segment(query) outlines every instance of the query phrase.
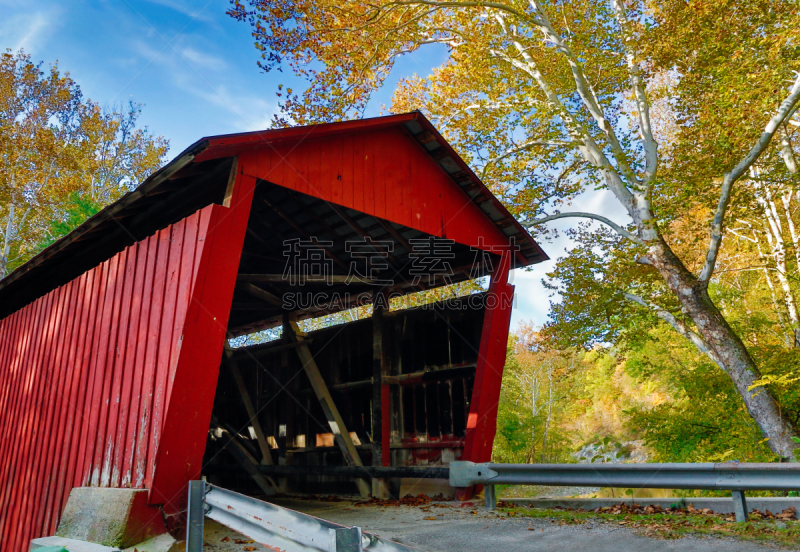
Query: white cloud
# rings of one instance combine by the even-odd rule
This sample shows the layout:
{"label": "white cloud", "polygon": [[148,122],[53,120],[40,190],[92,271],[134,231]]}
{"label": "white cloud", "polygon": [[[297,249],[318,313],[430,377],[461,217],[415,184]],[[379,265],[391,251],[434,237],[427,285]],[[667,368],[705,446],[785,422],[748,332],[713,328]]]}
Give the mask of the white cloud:
{"label": "white cloud", "polygon": [[4,48],[8,47],[15,51],[22,49],[29,53],[34,54],[40,51],[46,41],[52,34],[51,30],[53,21],[57,14],[50,10],[27,14],[19,14],[4,18],[0,24],[0,44]]}
{"label": "white cloud", "polygon": [[[229,127],[221,130],[223,132],[244,132],[262,130],[268,126],[277,106],[250,92],[237,89],[236,80],[232,81],[226,73],[219,74],[214,71],[223,67],[225,62],[217,56],[203,53],[197,48],[185,45],[173,45],[164,49],[153,47],[149,42],[139,41],[134,44],[134,49],[146,62],[156,67],[159,74],[168,76],[175,88],[198,98],[210,106],[214,106],[214,111],[228,112]],[[193,37],[185,37],[178,42],[189,42]]]}
{"label": "white cloud", "polygon": [[201,67],[205,69],[220,71],[226,68],[227,64],[223,58],[199,51],[191,47],[185,47],[179,51],[179,55],[188,63]]}
{"label": "white cloud", "polygon": [[210,1],[199,7],[190,5],[183,1],[179,0],[145,0],[152,4],[163,6],[183,14],[191,18],[206,21],[212,21],[212,17],[206,10],[212,2]]}
{"label": "white cloud", "polygon": [[[556,263],[578,244],[563,233],[586,219],[573,218],[557,220],[550,224],[561,232],[559,237],[549,241],[541,241],[540,245],[551,260],[533,266],[530,270],[516,270],[512,272],[512,282],[516,287],[516,307],[512,313],[511,330],[515,330],[520,322],[530,320],[536,325],[545,324],[550,308],[550,301],[559,302],[560,296],[550,297],[552,292],[543,286],[541,280],[554,268]],[[630,219],[622,206],[609,190],[593,191],[578,196],[570,207],[563,209],[563,212],[578,211],[600,214],[622,225],[629,223]]]}

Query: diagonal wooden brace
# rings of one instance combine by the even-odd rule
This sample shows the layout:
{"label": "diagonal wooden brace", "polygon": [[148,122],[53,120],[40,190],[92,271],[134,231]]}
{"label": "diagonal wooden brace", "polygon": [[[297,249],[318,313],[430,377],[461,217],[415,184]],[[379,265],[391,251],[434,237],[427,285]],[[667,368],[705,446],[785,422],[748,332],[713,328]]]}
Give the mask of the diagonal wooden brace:
{"label": "diagonal wooden brace", "polygon": [[[299,345],[296,349],[306,374],[321,405],[336,442],[341,450],[346,463],[350,466],[363,466],[362,462],[351,437],[324,381],[308,346],[303,342],[304,334],[300,330],[296,321],[290,321],[285,327],[288,338]],[[370,485],[366,479],[358,478],[356,484],[362,497],[370,497]]]}
{"label": "diagonal wooden brace", "polygon": [[233,351],[226,347],[227,364],[233,376],[239,391],[255,434],[262,457],[261,463],[265,465],[273,465],[274,463],[271,454],[270,448],[249,393],[236,361],[233,357]]}

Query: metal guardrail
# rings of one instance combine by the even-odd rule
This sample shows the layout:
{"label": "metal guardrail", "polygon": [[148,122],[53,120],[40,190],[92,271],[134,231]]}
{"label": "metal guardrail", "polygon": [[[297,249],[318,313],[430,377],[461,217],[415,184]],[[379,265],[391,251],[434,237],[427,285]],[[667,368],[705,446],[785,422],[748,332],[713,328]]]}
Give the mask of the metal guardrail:
{"label": "metal guardrail", "polygon": [[350,466],[292,466],[270,465],[260,465],[256,468],[262,474],[277,477],[284,477],[317,475],[362,478],[366,477],[373,478],[401,478],[424,479],[449,479],[449,471],[448,467],[410,467],[406,466],[396,467]]}
{"label": "metal guardrail", "polygon": [[186,552],[203,552],[204,518],[208,517],[260,543],[288,552],[421,552],[418,550],[362,531],[361,527],[347,527],[208,484],[204,481],[190,481],[189,493]]}
{"label": "metal guardrail", "polygon": [[494,510],[496,506],[495,484],[596,487],[731,490],[734,502],[737,521],[746,521],[748,517],[744,491],[750,490],[800,490],[800,464],[740,463],[736,462],[716,463],[622,464],[504,464],[484,463],[478,464],[466,461],[450,462],[450,485],[454,487],[467,487],[479,484],[485,486],[486,507]]}

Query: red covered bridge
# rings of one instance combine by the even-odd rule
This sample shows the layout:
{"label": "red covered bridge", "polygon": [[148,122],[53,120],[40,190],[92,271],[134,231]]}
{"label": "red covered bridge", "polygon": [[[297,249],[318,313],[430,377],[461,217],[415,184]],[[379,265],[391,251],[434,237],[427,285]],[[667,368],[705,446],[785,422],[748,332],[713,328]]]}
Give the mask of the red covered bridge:
{"label": "red covered bridge", "polygon": [[[53,534],[73,487],[148,488],[150,505],[170,517],[182,510],[187,482],[204,474],[233,486],[253,484],[306,492],[327,485],[336,492],[369,492],[364,480],[314,473],[314,467],[444,465],[451,459],[490,460],[513,291],[507,280],[509,270],[547,259],[539,247],[419,112],[381,118],[207,138],[197,142],[140,186],[0,282],[0,549],[11,552],[26,551],[31,538]],[[466,299],[436,309],[386,310],[377,299],[408,294],[487,275],[492,278],[479,308],[463,309]],[[373,318],[305,334],[297,322],[375,301]],[[416,243],[447,243],[446,273],[420,275]],[[271,328],[284,328],[279,340],[225,352],[227,339]],[[299,274],[288,274],[287,245],[313,244]],[[301,477],[269,476],[270,465],[296,466]],[[379,258],[378,271],[352,270],[369,255]]]}

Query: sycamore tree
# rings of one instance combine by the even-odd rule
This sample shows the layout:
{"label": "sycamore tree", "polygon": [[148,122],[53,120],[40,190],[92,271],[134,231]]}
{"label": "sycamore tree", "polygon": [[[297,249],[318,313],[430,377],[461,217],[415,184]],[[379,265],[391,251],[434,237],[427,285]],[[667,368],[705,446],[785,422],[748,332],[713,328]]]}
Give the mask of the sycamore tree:
{"label": "sycamore tree", "polygon": [[123,109],[107,110],[84,98],[78,85],[66,74],[61,74],[55,64],[46,70],[23,52],[6,51],[0,57],[0,279],[65,231],[63,224],[75,224],[74,211],[92,213],[126,193],[160,166],[168,148],[168,142],[136,126],[141,107],[132,103]]}
{"label": "sycamore tree", "polygon": [[[395,94],[392,110],[423,109],[521,221],[541,236],[553,232],[542,224],[569,216],[601,221],[608,229],[602,239],[617,246],[616,269],[638,277],[620,280],[622,298],[664,320],[721,368],[731,379],[774,454],[791,459],[797,428],[782,416],[781,407],[768,389],[756,389],[760,371],[751,353],[710,295],[729,218],[745,192],[741,182],[759,171],[759,164],[776,151],[791,152],[790,127],[800,98],[798,4],[787,0],[516,0],[383,0],[339,2],[328,0],[233,0],[230,15],[250,24],[264,71],[287,65],[310,82],[305,91],[281,90],[283,113],[275,124],[305,123],[355,117],[363,113],[372,92],[383,84],[398,57],[428,47],[446,48],[447,60],[427,76],[404,79]],[[609,189],[631,220],[622,226],[597,213],[562,211],[578,193],[594,189]],[[704,244],[699,259],[682,257],[681,237],[671,230],[685,209],[707,212]],[[657,110],[666,111],[676,130],[675,143],[660,151],[658,140],[664,133]]]}

